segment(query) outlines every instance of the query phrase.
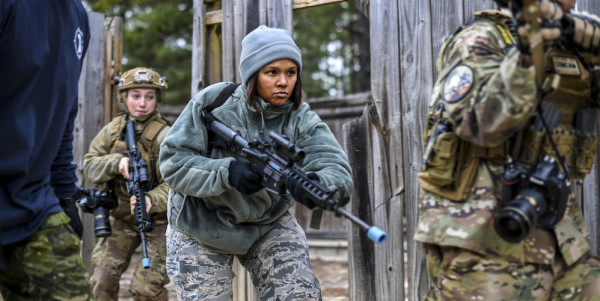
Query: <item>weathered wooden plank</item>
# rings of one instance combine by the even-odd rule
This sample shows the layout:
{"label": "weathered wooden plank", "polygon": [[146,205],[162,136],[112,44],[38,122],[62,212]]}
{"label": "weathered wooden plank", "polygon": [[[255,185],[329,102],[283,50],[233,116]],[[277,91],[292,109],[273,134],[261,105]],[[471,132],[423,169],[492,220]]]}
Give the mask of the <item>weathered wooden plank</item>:
{"label": "weathered wooden plank", "polygon": [[308,102],[313,109],[331,108],[335,108],[351,106],[357,106],[364,107],[371,99],[371,92],[363,92],[350,95],[338,96],[334,97],[314,98],[308,100]]}
{"label": "weathered wooden plank", "polygon": [[108,123],[112,118],[121,111],[117,85],[114,84],[114,77],[122,73],[123,40],[123,18],[116,16],[105,18],[104,25],[105,25],[104,40],[105,44],[104,57],[104,69],[105,73],[104,82],[104,99],[105,103],[104,116],[104,124]]}
{"label": "weathered wooden plank", "polygon": [[234,52],[233,60],[233,64],[235,77],[233,81],[236,82],[241,83],[241,76],[239,73],[239,68],[241,52],[241,43],[245,35],[244,30],[245,23],[244,18],[244,0],[233,0],[234,4],[233,13],[234,30],[233,37],[233,54]]}
{"label": "weathered wooden plank", "polygon": [[[599,184],[600,178],[600,158],[599,153],[597,151],[594,166],[591,172],[585,179],[581,188],[584,202],[583,207],[585,218],[589,228],[592,241],[593,252],[597,255],[600,250],[600,224],[598,218],[600,215],[600,206],[599,202],[600,190]],[[596,15],[600,15],[600,2],[593,0],[579,0],[576,7],[578,11],[586,11]],[[596,125],[596,133],[600,133],[600,121],[597,120]]]}
{"label": "weathered wooden plank", "polygon": [[[400,72],[400,54],[401,48],[400,35],[400,22],[403,12],[399,11],[402,6],[401,1],[390,1],[379,0],[370,2],[371,78],[371,91],[374,103],[370,111],[371,130],[372,161],[373,176],[372,180],[375,185],[371,201],[374,209],[372,219],[378,222],[378,226],[395,235],[389,235],[385,245],[375,249],[375,259],[374,272],[376,283],[373,294],[364,300],[387,300],[392,295],[394,299],[405,295],[404,289],[403,254],[403,244],[404,236],[401,231],[395,231],[402,228],[402,201],[404,190],[402,130]],[[355,294],[360,287],[351,287],[351,294]],[[353,258],[358,262],[361,258]],[[409,1],[414,4],[420,2]]]}
{"label": "weathered wooden plank", "polygon": [[222,55],[223,57],[222,43],[221,45],[222,40],[221,36],[222,32],[222,24],[218,24],[216,25],[212,25],[206,29],[207,38],[206,43],[205,51],[206,51],[205,63],[206,67],[205,70],[206,74],[205,78],[206,82],[205,83],[207,86],[215,83],[223,81],[223,67],[222,69],[223,60]]}
{"label": "weathered wooden plank", "polygon": [[[206,12],[205,17],[205,25],[212,25],[221,24],[223,21],[223,11],[221,10],[214,10],[216,11],[212,11]],[[227,2],[228,1],[224,2],[227,3]]]}
{"label": "weathered wooden plank", "polygon": [[294,0],[293,3],[293,9],[300,9],[313,7],[323,5],[334,4],[343,2],[347,2],[349,0]]}
{"label": "weathered wooden plank", "polygon": [[260,4],[261,0],[245,0],[244,3],[244,26],[243,24],[244,32],[243,30],[244,36],[250,32],[260,25],[265,23],[260,19]]}
{"label": "weathered wooden plank", "polygon": [[221,67],[223,72],[222,81],[228,81],[235,82],[237,71],[237,66],[235,65],[236,45],[235,34],[234,11],[234,1],[222,1],[223,21],[222,25],[221,40],[223,46],[222,49],[223,52],[222,57],[223,59]]}
{"label": "weathered wooden plank", "polygon": [[[78,166],[77,175],[80,180],[78,185],[87,186],[82,170],[84,156],[87,151],[92,140],[100,130],[104,123],[104,115],[100,113],[104,111],[104,40],[104,15],[96,12],[88,12],[88,17],[90,28],[90,43],[84,60],[79,82],[79,111],[75,121],[73,148],[74,161]],[[82,214],[80,213],[84,225],[83,234],[82,248],[81,252],[84,263],[89,272],[92,270],[91,259],[91,254],[96,241],[95,239],[93,223],[94,217],[90,214]]]}
{"label": "weathered wooden plank", "polygon": [[[352,213],[366,222],[371,223],[373,219],[373,190],[377,189],[372,173],[378,170],[373,168],[372,147],[372,139],[378,140],[371,136],[370,106],[366,106],[361,117],[344,125],[344,134],[345,148],[353,171],[354,189],[349,206]],[[377,271],[374,267],[376,262],[375,247],[371,241],[365,237],[363,232],[356,227],[350,227],[348,231],[349,285],[349,300],[376,300]]]}
{"label": "weathered wooden plank", "polygon": [[269,27],[286,29],[292,33],[292,0],[267,0],[266,3],[267,23],[266,23]]}
{"label": "weathered wooden plank", "polygon": [[396,166],[397,172],[405,175],[403,180],[406,205],[406,237],[408,257],[407,274],[408,290],[407,295],[409,300],[421,300],[429,286],[425,271],[425,262],[422,252],[421,245],[414,242],[413,238],[418,218],[418,199],[419,187],[416,181],[421,162],[423,126],[432,87],[434,66],[433,61],[436,56],[432,47],[433,31],[431,16],[432,6],[440,5],[429,1],[405,2],[399,4],[400,8],[401,50],[400,54],[401,62],[400,74],[402,87],[400,97],[402,104],[397,110],[401,115],[401,125],[397,126],[402,130],[402,136],[391,145],[404,145],[402,154],[397,155],[404,159],[404,164]]}
{"label": "weathered wooden plank", "polygon": [[205,60],[204,62],[205,48],[204,39],[206,34],[205,25],[204,27],[205,13],[203,0],[193,0],[193,23],[192,46],[192,73],[191,94],[192,96],[196,94],[205,87],[204,74]]}

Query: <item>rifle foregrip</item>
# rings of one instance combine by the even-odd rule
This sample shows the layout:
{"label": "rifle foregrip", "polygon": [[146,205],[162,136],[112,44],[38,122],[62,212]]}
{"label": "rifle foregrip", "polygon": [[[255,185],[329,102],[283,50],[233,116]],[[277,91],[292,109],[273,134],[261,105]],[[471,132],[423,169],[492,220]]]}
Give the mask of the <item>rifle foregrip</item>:
{"label": "rifle foregrip", "polygon": [[249,143],[246,139],[242,137],[240,133],[232,129],[218,120],[214,120],[208,124],[209,129],[219,138],[223,141],[227,148],[234,148],[238,151],[242,150]]}
{"label": "rifle foregrip", "polygon": [[309,198],[316,206],[326,210],[332,210],[337,204],[332,197],[332,192],[326,187],[318,181],[316,181],[310,178],[303,172],[294,168],[289,168],[287,171],[286,178],[291,178],[291,180],[296,182],[304,191],[309,197]]}

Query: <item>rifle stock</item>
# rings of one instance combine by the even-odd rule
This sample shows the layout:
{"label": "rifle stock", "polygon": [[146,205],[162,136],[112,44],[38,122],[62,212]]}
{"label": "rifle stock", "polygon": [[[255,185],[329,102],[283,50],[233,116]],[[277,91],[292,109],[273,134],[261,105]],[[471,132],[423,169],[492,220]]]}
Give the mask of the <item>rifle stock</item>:
{"label": "rifle stock", "polygon": [[142,246],[142,262],[143,268],[148,269],[150,266],[150,259],[148,258],[146,242],[146,232],[152,231],[152,224],[149,220],[146,210],[145,192],[148,188],[147,163],[143,158],[137,147],[135,139],[135,129],[133,120],[128,120],[125,127],[126,135],[126,141],[129,152],[129,179],[127,179],[127,189],[129,194],[135,195],[137,199],[134,210],[135,217],[140,235]]}
{"label": "rifle stock", "polygon": [[285,137],[270,131],[271,143],[258,138],[249,142],[238,133],[221,122],[215,119],[207,124],[208,129],[215,134],[215,139],[221,139],[214,144],[242,155],[249,160],[253,170],[262,176],[262,183],[266,190],[278,194],[286,193],[287,189],[285,185],[287,179],[291,179],[300,185],[315,205],[325,210],[329,210],[348,219],[366,231],[369,238],[375,242],[381,244],[386,240],[387,235],[382,229],[368,224],[346,210],[339,205],[339,199],[335,197],[337,190],[331,191],[318,181],[309,178],[307,174],[295,167],[295,163],[300,162],[306,154],[292,143]]}

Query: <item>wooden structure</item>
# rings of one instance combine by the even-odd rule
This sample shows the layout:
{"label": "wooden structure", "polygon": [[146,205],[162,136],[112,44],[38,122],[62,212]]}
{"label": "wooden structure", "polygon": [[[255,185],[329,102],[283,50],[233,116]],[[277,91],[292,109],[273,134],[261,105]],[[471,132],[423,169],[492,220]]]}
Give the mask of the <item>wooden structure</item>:
{"label": "wooden structure", "polygon": [[[367,101],[362,108],[362,116],[345,124],[342,128],[331,126],[345,147],[353,166],[356,187],[351,204],[352,212],[367,221],[382,227],[388,234],[388,241],[382,245],[374,245],[355,226],[349,230],[350,300],[421,300],[429,286],[421,246],[412,240],[417,220],[417,206],[418,186],[415,176],[420,168],[422,142],[423,120],[436,72],[435,63],[440,48],[445,38],[459,26],[471,20],[475,11],[496,7],[492,0],[473,1],[467,0],[451,1],[359,0],[353,1],[370,19],[371,59],[371,91],[366,96]],[[256,0],[208,1],[194,0],[193,94],[205,86],[222,80],[239,81],[238,69],[241,39],[244,35],[260,24],[291,30],[291,11],[304,5],[320,5],[338,1]],[[598,186],[598,170],[596,165],[595,173],[587,178],[580,194],[584,202],[594,241],[595,251],[598,247],[598,225],[595,218],[600,212],[597,204]],[[578,9],[600,14],[600,4],[591,0],[578,0]],[[344,102],[328,102],[341,111]]]}
{"label": "wooden structure", "polygon": [[[78,167],[77,174],[81,185],[87,188],[91,188],[85,181],[82,169],[84,156],[88,151],[90,143],[104,125],[108,123],[116,113],[120,112],[118,100],[116,98],[116,86],[112,84],[112,79],[121,72],[122,44],[122,29],[123,23],[120,17],[105,18],[103,14],[92,12],[88,12],[91,40],[84,61],[79,84],[79,111],[75,121],[74,142],[74,159]],[[87,268],[91,272],[91,254],[96,242],[93,226],[93,216],[89,214],[81,214],[84,230],[82,246],[82,256]]]}
{"label": "wooden structure", "polygon": [[[371,92],[335,100],[309,100],[312,106],[330,126],[347,152],[353,166],[355,189],[349,208],[357,216],[384,229],[389,238],[383,245],[375,245],[356,227],[343,224],[325,226],[325,230],[348,229],[350,300],[421,300],[429,286],[421,246],[412,240],[417,220],[417,202],[418,188],[416,177],[421,161],[423,122],[432,85],[436,75],[435,61],[444,39],[460,25],[472,20],[474,11],[495,7],[492,0],[473,1],[469,0],[446,1],[438,0],[348,0],[361,8],[370,21],[371,59]],[[194,0],[193,73],[191,88],[192,95],[208,85],[221,81],[241,82],[238,70],[241,41],[244,35],[261,24],[291,30],[293,10],[343,1],[338,0]],[[91,139],[106,121],[91,113],[105,102],[103,83],[98,78],[109,79],[119,67],[116,58],[103,69],[93,62],[107,62],[97,51],[112,43],[93,39],[103,35],[93,33],[103,30],[92,23],[92,45],[87,55],[81,82],[80,118],[86,122],[76,126],[76,160],[81,168],[82,157]],[[579,187],[578,191],[590,229],[595,253],[600,245],[599,207],[598,202],[600,169],[596,163],[593,171]],[[235,300],[258,300],[250,281],[239,271],[235,291]],[[600,15],[600,2],[593,0],[578,0],[577,9]],[[84,240],[84,259],[86,254],[85,241],[94,233],[86,233]],[[90,21],[101,18],[91,13]],[[298,218],[302,223],[304,218],[299,209]]]}

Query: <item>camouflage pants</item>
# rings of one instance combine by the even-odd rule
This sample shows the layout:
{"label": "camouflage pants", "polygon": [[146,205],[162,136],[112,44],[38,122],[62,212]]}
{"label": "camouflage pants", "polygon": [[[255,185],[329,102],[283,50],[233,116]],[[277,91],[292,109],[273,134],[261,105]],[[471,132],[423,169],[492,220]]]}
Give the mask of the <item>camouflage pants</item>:
{"label": "camouflage pants", "polygon": [[5,301],[40,300],[94,300],[91,287],[88,281],[88,275],[80,255],[80,240],[73,230],[68,226],[69,219],[63,211],[48,216],[39,229],[26,239],[20,242],[4,247],[4,254],[8,260],[8,267],[0,272],[0,290]]}
{"label": "camouflage pants", "polygon": [[508,262],[499,257],[483,255],[459,248],[439,246],[425,244],[425,249],[427,253],[427,268],[432,281],[432,287],[424,300],[591,300],[600,300],[600,262],[598,258],[587,255],[571,266],[566,266],[560,256],[553,265],[527,264]]}
{"label": "camouflage pants", "polygon": [[[129,266],[131,258],[141,241],[136,225],[130,224],[117,219],[111,218],[112,234],[99,240],[94,249],[93,254],[94,271],[91,278],[94,294],[97,300],[117,300],[121,276]],[[146,233],[146,240],[148,255],[150,259],[150,268],[144,269],[140,260],[137,264],[130,286],[129,290],[135,300],[168,300],[168,292],[164,286],[169,283],[165,266],[166,254],[165,235],[166,229],[166,225],[155,225],[153,230]]]}
{"label": "camouflage pants", "polygon": [[[321,300],[320,287],[308,256],[308,247],[304,233],[293,216],[287,213],[280,219],[275,227],[254,243],[248,252],[242,256],[237,256],[240,262],[250,274],[261,300]],[[176,287],[178,300],[233,300],[233,285],[234,274],[232,267],[234,255],[211,252],[196,240],[185,234],[170,227],[167,230],[167,269],[169,276]]]}

